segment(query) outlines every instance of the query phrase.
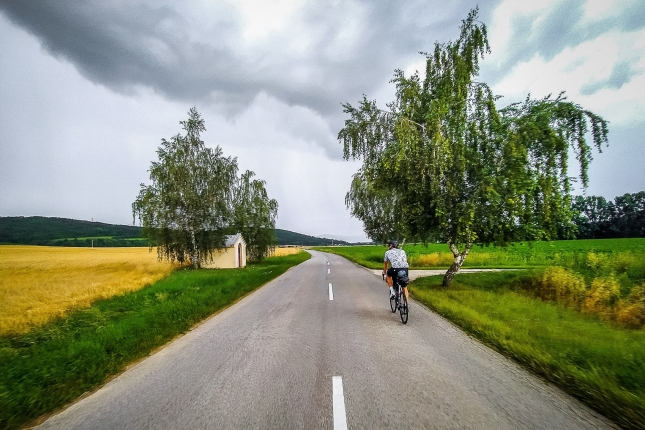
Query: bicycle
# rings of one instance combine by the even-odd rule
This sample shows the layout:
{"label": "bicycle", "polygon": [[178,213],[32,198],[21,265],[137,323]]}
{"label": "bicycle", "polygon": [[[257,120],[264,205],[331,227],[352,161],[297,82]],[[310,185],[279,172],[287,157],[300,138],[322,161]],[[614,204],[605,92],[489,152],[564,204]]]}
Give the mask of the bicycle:
{"label": "bicycle", "polygon": [[[399,270],[393,278],[393,284],[395,295],[390,298],[390,305],[392,313],[394,313],[399,310],[401,320],[403,324],[407,324],[409,311],[408,301],[402,289],[408,285],[409,281],[407,274],[404,270]],[[383,280],[385,280],[385,275],[383,275]]]}

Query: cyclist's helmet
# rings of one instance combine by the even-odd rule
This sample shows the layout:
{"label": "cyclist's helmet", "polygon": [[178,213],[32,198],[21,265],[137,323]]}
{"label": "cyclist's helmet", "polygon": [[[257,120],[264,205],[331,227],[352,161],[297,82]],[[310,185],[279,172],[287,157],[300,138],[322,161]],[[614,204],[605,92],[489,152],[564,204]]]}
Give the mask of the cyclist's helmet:
{"label": "cyclist's helmet", "polygon": [[394,240],[395,239],[391,239],[388,241],[388,245],[390,245],[396,248],[397,246],[398,248],[398,241]]}

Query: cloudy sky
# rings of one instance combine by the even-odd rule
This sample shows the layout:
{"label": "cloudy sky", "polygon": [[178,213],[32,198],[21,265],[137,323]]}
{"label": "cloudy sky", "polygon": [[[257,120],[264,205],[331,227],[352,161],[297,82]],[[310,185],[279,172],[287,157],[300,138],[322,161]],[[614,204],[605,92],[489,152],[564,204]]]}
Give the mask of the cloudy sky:
{"label": "cloudy sky", "polygon": [[[195,106],[206,120],[205,143],[222,147],[226,156],[236,156],[241,170],[250,169],[267,182],[268,194],[280,202],[278,227],[307,234],[364,238],[361,222],[349,217],[343,199],[358,164],[342,160],[342,149],[335,137],[345,121],[340,102],[356,103],[365,94],[383,106],[393,99],[393,88],[389,81],[397,67],[409,73],[423,69],[424,57],[417,52],[432,50],[434,43],[457,38],[460,21],[476,1],[240,1],[14,1],[0,0],[0,216],[55,216],[123,224],[132,223],[131,206],[142,182],[149,183],[148,169],[161,139],[177,134],[189,108]],[[565,91],[570,99],[610,121],[609,147],[593,157],[587,194],[609,197],[645,190],[645,0],[503,0],[480,2],[480,19],[487,24],[492,52],[482,63],[481,76],[502,97],[498,105]]]}

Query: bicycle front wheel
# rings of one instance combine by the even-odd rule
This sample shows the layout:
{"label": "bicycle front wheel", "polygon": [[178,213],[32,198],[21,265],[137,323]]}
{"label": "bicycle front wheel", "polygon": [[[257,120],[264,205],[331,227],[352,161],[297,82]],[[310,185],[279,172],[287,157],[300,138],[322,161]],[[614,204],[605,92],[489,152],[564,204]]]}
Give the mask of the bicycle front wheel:
{"label": "bicycle front wheel", "polygon": [[407,324],[408,320],[408,302],[404,294],[402,294],[400,299],[401,303],[400,302],[399,308],[401,320],[403,324]]}

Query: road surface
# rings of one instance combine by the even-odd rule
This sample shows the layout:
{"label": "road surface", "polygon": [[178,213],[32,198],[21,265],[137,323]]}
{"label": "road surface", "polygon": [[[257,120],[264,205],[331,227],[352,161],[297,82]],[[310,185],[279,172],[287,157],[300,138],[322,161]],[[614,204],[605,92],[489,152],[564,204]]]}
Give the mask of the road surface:
{"label": "road surface", "polygon": [[579,429],[614,427],[609,421],[471,338],[416,302],[411,302],[409,323],[405,325],[389,310],[388,291],[380,277],[338,256],[312,251],[313,257],[232,306],[117,377],[101,389],[41,424],[42,429],[354,429],[405,428],[452,429]]}

